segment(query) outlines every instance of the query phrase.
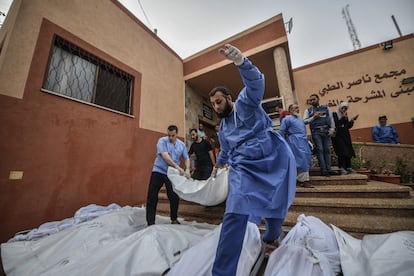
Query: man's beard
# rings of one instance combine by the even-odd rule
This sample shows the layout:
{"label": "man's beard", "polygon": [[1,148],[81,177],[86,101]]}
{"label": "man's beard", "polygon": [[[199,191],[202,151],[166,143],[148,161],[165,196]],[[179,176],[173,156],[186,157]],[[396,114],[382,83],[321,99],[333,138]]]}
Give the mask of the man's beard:
{"label": "man's beard", "polygon": [[223,112],[220,113],[216,112],[218,117],[221,118],[227,117],[231,113],[232,109],[230,104],[228,100],[226,98],[226,102]]}

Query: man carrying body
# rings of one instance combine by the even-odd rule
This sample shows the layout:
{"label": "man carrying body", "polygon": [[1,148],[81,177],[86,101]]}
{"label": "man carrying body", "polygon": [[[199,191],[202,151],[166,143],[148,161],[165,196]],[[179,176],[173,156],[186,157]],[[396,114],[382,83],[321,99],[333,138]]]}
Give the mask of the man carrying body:
{"label": "man carrying body", "polygon": [[264,76],[238,49],[228,44],[219,51],[222,55],[236,64],[245,86],[241,91],[236,101],[232,102],[231,90],[220,85],[209,92],[210,101],[214,110],[221,119],[219,135],[221,150],[217,159],[212,175],[216,174],[218,166],[230,165],[228,181],[230,187],[218,245],[211,275],[236,275],[238,262],[248,221],[261,225],[261,218],[265,218],[266,224],[266,232],[261,239],[267,244],[266,251],[274,249],[274,244],[281,232],[281,228],[289,207],[294,199],[296,187],[296,168],[294,156],[285,140],[272,129],[272,122],[261,106],[261,102],[264,94]]}
{"label": "man carrying body", "polygon": [[308,141],[306,131],[306,127],[304,123],[299,117],[299,106],[295,104],[290,105],[288,110],[290,115],[286,116],[281,125],[279,132],[283,138],[285,137],[291,149],[294,154],[296,160],[297,176],[297,180],[300,186],[307,188],[314,188],[309,182],[310,178],[309,175],[309,171],[311,167],[311,163],[312,155]]}
{"label": "man carrying body", "polygon": [[196,156],[195,166],[195,170],[192,177],[197,180],[205,180],[209,178],[212,172],[213,167],[215,164],[215,159],[211,145],[206,139],[202,139],[198,134],[197,129],[191,129],[190,133],[193,141],[192,145],[190,147],[188,154],[190,157],[194,152]]}
{"label": "man carrying body", "polygon": [[[190,178],[190,163],[185,144],[177,138],[178,128],[174,125],[170,125],[167,132],[168,136],[159,139],[157,145],[157,153],[152,172],[147,196],[146,215],[147,224],[151,225],[155,224],[156,211],[158,200],[158,194],[163,184],[165,184],[168,198],[170,202],[170,216],[172,224],[180,224],[177,219],[178,215],[179,197],[173,190],[172,185],[167,176],[168,165],[179,170],[181,175],[184,175],[188,178]],[[185,171],[179,166],[181,156],[185,161]]]}
{"label": "man carrying body", "polygon": [[331,171],[331,154],[330,152],[331,138],[335,133],[335,126],[332,114],[328,106],[324,105],[319,105],[319,96],[316,94],[311,94],[309,100],[312,106],[304,111],[304,123],[309,124],[312,136],[312,140],[316,147],[316,152],[319,165],[321,172],[323,176],[337,175],[338,173]]}

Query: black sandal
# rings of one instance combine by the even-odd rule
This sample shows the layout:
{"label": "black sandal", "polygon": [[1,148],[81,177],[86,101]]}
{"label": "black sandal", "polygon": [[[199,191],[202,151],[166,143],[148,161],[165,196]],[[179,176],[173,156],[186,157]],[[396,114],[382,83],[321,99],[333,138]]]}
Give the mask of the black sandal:
{"label": "black sandal", "polygon": [[305,182],[300,183],[300,186],[306,188],[314,188],[314,186],[310,184],[311,183],[307,181]]}

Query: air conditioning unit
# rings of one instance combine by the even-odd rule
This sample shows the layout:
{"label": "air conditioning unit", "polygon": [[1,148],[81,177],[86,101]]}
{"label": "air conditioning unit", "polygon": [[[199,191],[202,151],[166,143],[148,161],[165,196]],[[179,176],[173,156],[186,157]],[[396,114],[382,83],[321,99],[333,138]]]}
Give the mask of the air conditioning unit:
{"label": "air conditioning unit", "polygon": [[285,109],[285,106],[283,97],[274,97],[272,98],[264,99],[261,104],[264,110],[272,121],[272,126],[275,130],[280,128],[280,118],[279,120],[280,115],[280,111]]}

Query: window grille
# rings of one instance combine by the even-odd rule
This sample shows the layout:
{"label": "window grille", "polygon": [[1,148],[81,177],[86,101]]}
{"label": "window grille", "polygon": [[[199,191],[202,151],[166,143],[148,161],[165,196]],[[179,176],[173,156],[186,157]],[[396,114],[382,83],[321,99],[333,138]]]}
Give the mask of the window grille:
{"label": "window grille", "polygon": [[129,114],[132,112],[131,103],[133,76],[91,54],[58,36],[55,36],[52,52],[48,67],[47,76],[43,88],[53,92],[59,94],[85,102],[94,104],[124,113]]}

